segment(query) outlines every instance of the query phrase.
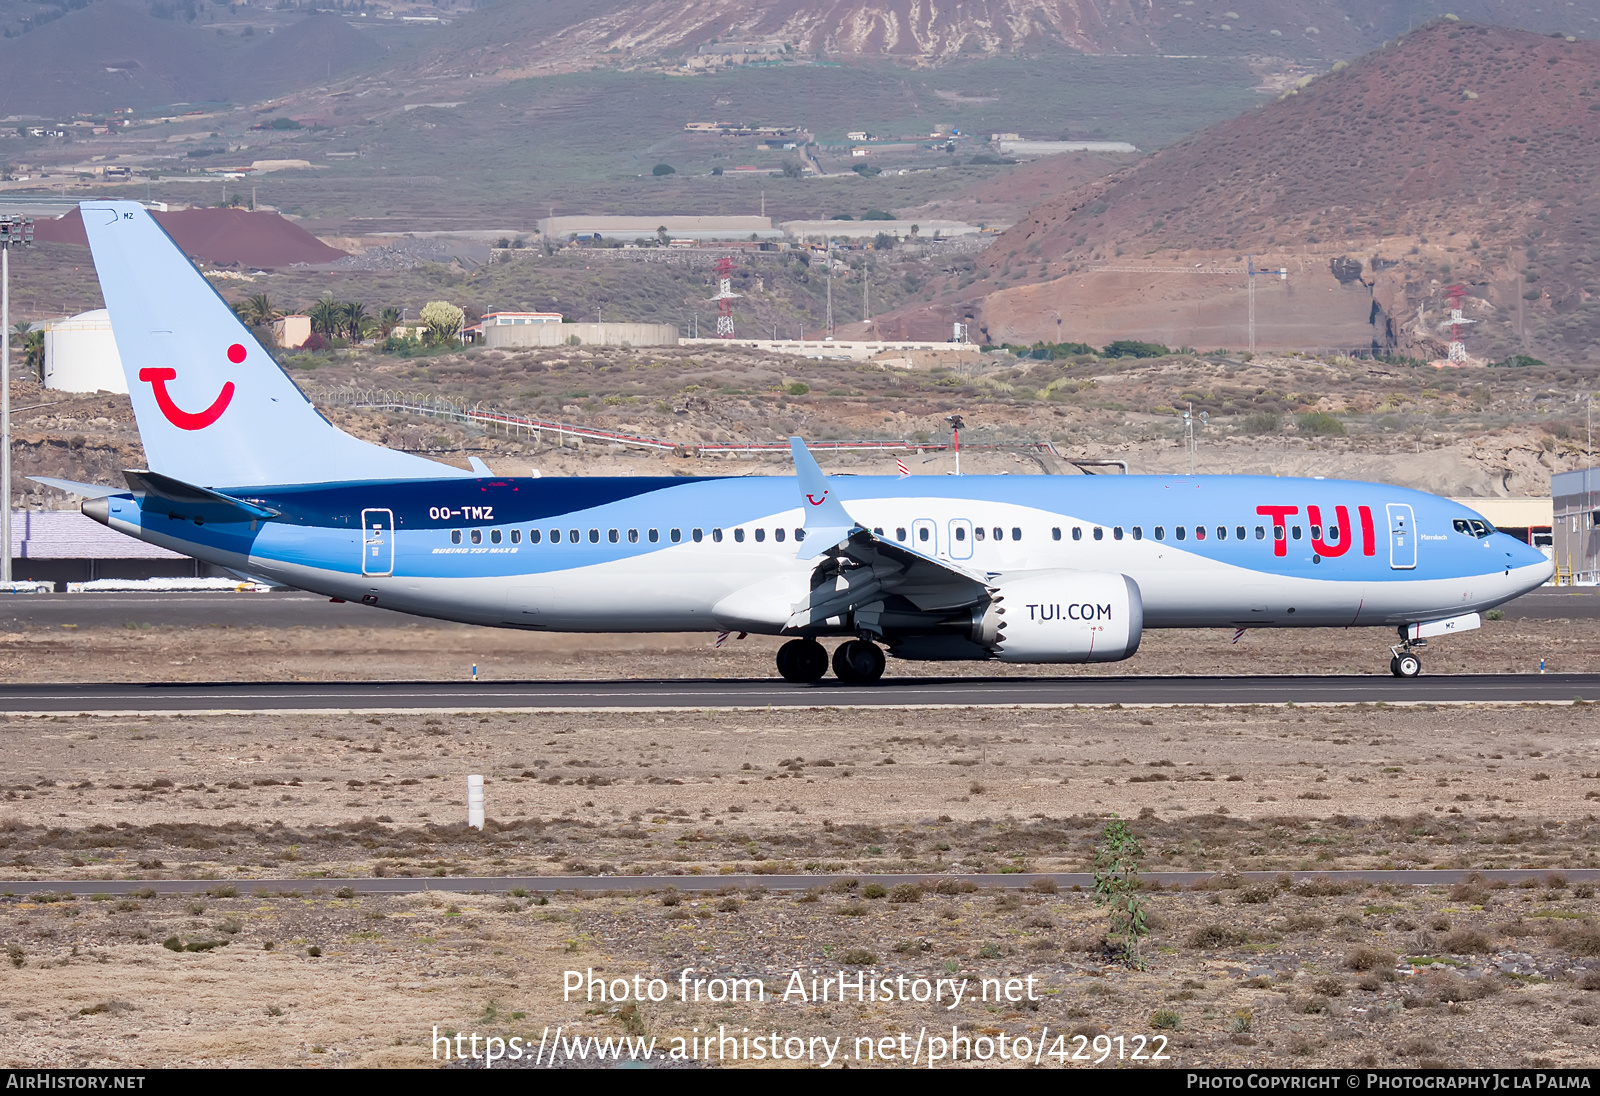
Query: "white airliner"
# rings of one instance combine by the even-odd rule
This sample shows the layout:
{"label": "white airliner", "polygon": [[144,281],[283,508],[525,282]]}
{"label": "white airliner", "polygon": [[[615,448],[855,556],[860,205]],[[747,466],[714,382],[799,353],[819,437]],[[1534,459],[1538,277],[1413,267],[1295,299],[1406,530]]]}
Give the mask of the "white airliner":
{"label": "white airliner", "polygon": [[[137,203],[88,201],[81,207],[150,469],[126,472],[128,490],[43,480],[87,496],[83,512],[118,531],[202,560],[328,596],[414,614],[491,626],[574,632],[737,630],[794,637],[777,652],[778,672],[792,682],[817,682],[831,666],[841,681],[869,684],[883,674],[886,653],[904,659],[1063,663],[1116,661],[1134,654],[1145,628],[1385,627],[1399,630],[1389,669],[1406,678],[1421,672],[1416,650],[1429,638],[1479,626],[1479,613],[1544,583],[1552,562],[1459,503],[1383,484],[1250,476],[826,477],[799,439],[792,439],[796,477],[524,478],[465,471],[354,439],[325,420],[154,221]],[[842,638],[830,657],[820,640]]]}

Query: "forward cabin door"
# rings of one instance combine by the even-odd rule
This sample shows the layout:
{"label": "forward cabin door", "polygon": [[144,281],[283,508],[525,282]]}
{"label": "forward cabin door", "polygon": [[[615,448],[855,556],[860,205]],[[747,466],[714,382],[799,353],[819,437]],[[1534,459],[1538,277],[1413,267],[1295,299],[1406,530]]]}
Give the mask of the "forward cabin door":
{"label": "forward cabin door", "polygon": [[912,542],[911,547],[917,551],[928,556],[938,558],[938,548],[937,525],[932,519],[914,519],[912,526]]}
{"label": "forward cabin door", "polygon": [[972,522],[967,519],[952,519],[949,523],[948,551],[952,559],[970,559],[973,555]]}
{"label": "forward cabin door", "polygon": [[394,521],[392,511],[388,509],[367,509],[362,511],[362,575],[367,576],[392,576],[394,556]]}
{"label": "forward cabin door", "polygon": [[1412,569],[1416,567],[1417,551],[1413,509],[1409,504],[1391,504],[1386,506],[1390,533],[1390,556],[1392,569]]}

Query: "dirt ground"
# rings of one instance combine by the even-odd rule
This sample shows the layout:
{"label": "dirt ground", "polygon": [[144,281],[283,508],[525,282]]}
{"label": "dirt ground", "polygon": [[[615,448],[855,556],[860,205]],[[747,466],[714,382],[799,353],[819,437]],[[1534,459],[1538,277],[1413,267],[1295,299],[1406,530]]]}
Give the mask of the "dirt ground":
{"label": "dirt ground", "polygon": [[[917,1052],[918,1035],[975,1039],[972,1066],[1012,1064],[1020,1035],[1052,1065],[1418,1065],[1595,1065],[1600,1024],[1600,912],[1587,885],[1566,886],[1561,870],[1599,866],[1600,727],[1591,704],[1567,705],[712,711],[8,718],[0,723],[0,932],[0,1062],[8,1066],[438,1064],[439,1032],[533,1056],[540,1038],[655,1037],[658,1055],[710,1031],[778,1035],[783,1049],[861,1065]],[[4,636],[7,679],[464,678],[475,660],[483,677],[769,676],[772,642],[754,637],[713,649],[710,637],[565,637],[440,626],[262,629],[149,627],[135,620],[110,628],[24,629]],[[1112,814],[1130,821],[1145,869],[1220,872],[1211,888],[1144,891],[1153,925],[1138,970],[1107,940],[1108,916],[1085,892],[966,892],[954,873],[1093,870],[1094,847]],[[1377,631],[1285,633],[1151,633],[1137,658],[1096,673],[1381,672],[1388,653]],[[342,877],[523,874],[713,875],[816,872],[811,893],[358,896],[340,890]],[[1600,659],[1586,621],[1501,620],[1429,650],[1429,672],[1528,670],[1543,652],[1556,670],[1591,670]],[[1551,870],[1534,889],[1237,885],[1233,870],[1510,866]],[[1017,1000],[816,1002],[782,997],[794,970],[815,978],[965,979],[1017,979]],[[64,898],[39,881],[58,878],[204,878],[192,895]],[[662,1001],[563,1000],[568,970],[662,979]],[[763,978],[766,1002],[678,1001],[683,970],[691,978]],[[482,833],[464,827],[466,774],[485,775],[489,822]],[[898,871],[928,878],[930,886],[882,894],[856,877]],[[252,879],[303,879],[289,892],[262,893]],[[560,1064],[579,1064],[585,1051],[563,1043]],[[1020,672],[981,663],[956,672]]]}
{"label": "dirt ground", "polygon": [[[779,638],[733,635],[718,649],[715,634],[564,635],[442,624],[348,604],[349,626],[329,628],[174,627],[141,621],[137,607],[112,627],[16,625],[14,631],[0,631],[0,676],[11,682],[294,680],[468,680],[476,664],[480,680],[585,679],[772,678]],[[1081,666],[1025,666],[985,662],[936,664],[890,660],[890,677],[1212,674],[1386,673],[1394,633],[1383,628],[1255,630],[1234,643],[1231,629],[1145,632],[1138,653],[1124,662]],[[1600,638],[1591,620],[1487,620],[1480,630],[1435,642],[1421,653],[1427,674],[1537,672],[1542,658],[1548,672],[1590,672],[1600,667]]]}

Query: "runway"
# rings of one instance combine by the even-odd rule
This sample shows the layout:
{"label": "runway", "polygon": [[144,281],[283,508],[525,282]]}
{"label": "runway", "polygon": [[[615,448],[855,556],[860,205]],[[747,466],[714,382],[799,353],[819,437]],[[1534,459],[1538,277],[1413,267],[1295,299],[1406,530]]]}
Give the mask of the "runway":
{"label": "runway", "polygon": [[[73,626],[88,628],[160,627],[315,628],[389,628],[468,629],[473,626],[428,619],[352,603],[336,603],[317,595],[294,592],[260,593],[127,593],[44,594],[16,595],[0,599],[0,630]],[[1600,619],[1600,587],[1540,588],[1501,607],[1507,620]]]}
{"label": "runway", "polygon": [[957,707],[1311,704],[1472,704],[1571,703],[1577,700],[1600,700],[1600,674],[1554,673],[1542,675],[1445,675],[1404,680],[1386,676],[1139,677],[1135,676],[1057,677],[886,678],[874,686],[849,686],[830,680],[814,685],[796,685],[777,680],[653,680],[478,682],[319,682],[14,684],[0,686],[0,714],[123,714],[298,711],[348,712],[751,709],[833,707],[875,708]]}
{"label": "runway", "polygon": [[[1033,889],[1052,883],[1061,890],[1092,889],[1095,877],[1089,873],[1024,873],[990,874],[737,874],[706,876],[446,876],[314,878],[0,880],[0,896],[51,893],[127,895],[146,890],[161,894],[213,894],[224,886],[259,897],[329,894],[344,887],[363,895],[403,894],[436,891],[455,893],[544,893],[651,892],[671,888],[688,892],[735,890],[801,891],[847,879],[891,887],[905,883],[935,884],[942,880],[965,882],[982,888]],[[1476,877],[1515,886],[1523,883],[1546,884],[1554,875],[1573,883],[1600,882],[1600,868],[1546,869],[1386,869],[1282,872],[1248,871],[1233,873],[1241,883],[1274,882],[1287,874],[1295,882],[1312,879],[1366,884],[1451,885]],[[1203,886],[1217,878],[1217,873],[1198,871],[1140,872],[1141,881],[1169,888]]]}

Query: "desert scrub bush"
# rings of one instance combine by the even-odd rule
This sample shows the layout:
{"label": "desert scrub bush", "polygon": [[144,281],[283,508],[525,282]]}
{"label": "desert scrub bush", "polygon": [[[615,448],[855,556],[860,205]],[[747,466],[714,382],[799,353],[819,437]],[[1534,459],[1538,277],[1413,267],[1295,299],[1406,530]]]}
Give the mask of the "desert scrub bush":
{"label": "desert scrub bush", "polygon": [[1592,922],[1585,922],[1578,924],[1564,926],[1555,933],[1554,940],[1555,945],[1573,956],[1600,956],[1600,926]]}
{"label": "desert scrub bush", "polygon": [[1103,829],[1094,852],[1094,891],[1096,903],[1109,909],[1110,935],[1118,940],[1125,961],[1138,969],[1144,966],[1140,953],[1140,941],[1149,931],[1146,915],[1146,903],[1139,893],[1138,872],[1144,849],[1125,820],[1114,818]]}
{"label": "desert scrub bush", "polygon": [[1248,1008],[1240,1008],[1233,1011],[1229,1019],[1227,1028],[1230,1033],[1246,1033],[1251,1031],[1253,1026],[1253,1011]]}
{"label": "desert scrub bush", "polygon": [[1268,904],[1276,897],[1278,892],[1276,887],[1269,883],[1257,883],[1240,889],[1237,893],[1236,901],[1240,904]]}
{"label": "desert scrub bush", "polygon": [[735,912],[741,908],[741,904],[737,899],[730,896],[722,899],[719,903],[717,907],[718,912],[730,913]]}
{"label": "desert scrub bush", "polygon": [[1250,942],[1250,935],[1247,931],[1214,924],[1199,927],[1192,931],[1185,940],[1187,946],[1196,948],[1209,949],[1225,947],[1241,946]]}
{"label": "desert scrub bush", "polygon": [[886,897],[889,892],[887,888],[880,884],[876,883],[869,883],[861,887],[859,894],[864,898],[869,899],[876,899]]}
{"label": "desert scrub bush", "polygon": [[1374,971],[1375,972],[1388,971],[1391,975],[1399,960],[1395,953],[1371,946],[1362,945],[1352,949],[1346,954],[1344,962],[1347,969],[1360,972]]}
{"label": "desert scrub bush", "polygon": [[1150,1027],[1157,1030],[1177,1031],[1182,1029],[1182,1017],[1176,1010],[1162,1008],[1152,1013],[1149,1019]]}
{"label": "desert scrub bush", "polygon": [[660,898],[660,905],[667,907],[673,907],[679,905],[682,899],[680,892],[674,887],[669,886],[662,894]]}
{"label": "desert scrub bush", "polygon": [[1298,431],[1303,435],[1312,437],[1343,436],[1347,433],[1344,423],[1336,417],[1325,412],[1307,412],[1297,417],[1296,424]]}
{"label": "desert scrub bush", "polygon": [[1283,923],[1284,932],[1308,932],[1321,930],[1326,927],[1327,921],[1323,917],[1309,913],[1296,913],[1288,916]]}
{"label": "desert scrub bush", "polygon": [[895,886],[888,893],[889,902],[895,904],[906,904],[920,902],[924,892],[923,888],[919,885],[914,883],[903,883]]}
{"label": "desert scrub bush", "polygon": [[952,878],[941,878],[934,886],[934,892],[941,895],[950,896],[972,893],[978,889],[977,885],[969,880]]}
{"label": "desert scrub bush", "polygon": [[1494,941],[1483,930],[1462,928],[1447,932],[1440,938],[1439,943],[1445,952],[1452,954],[1486,954],[1495,951]]}
{"label": "desert scrub bush", "polygon": [[877,957],[872,951],[862,948],[853,948],[844,952],[841,958],[843,964],[853,966],[869,966],[878,962]]}
{"label": "desert scrub bush", "polygon": [[840,916],[863,916],[869,911],[865,902],[858,900],[850,900],[838,907],[836,911]]}

